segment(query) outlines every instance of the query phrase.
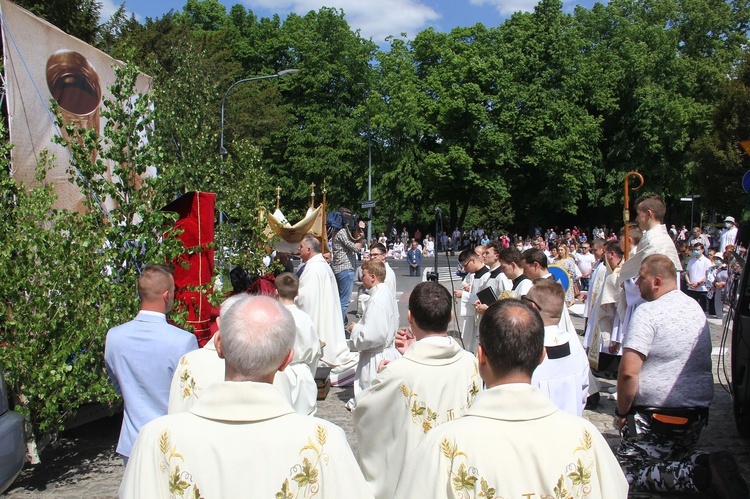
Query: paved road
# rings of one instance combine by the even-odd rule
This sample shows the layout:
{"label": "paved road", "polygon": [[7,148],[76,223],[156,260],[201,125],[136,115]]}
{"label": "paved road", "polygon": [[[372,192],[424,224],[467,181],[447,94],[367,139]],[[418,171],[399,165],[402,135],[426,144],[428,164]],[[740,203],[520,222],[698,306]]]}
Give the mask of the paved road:
{"label": "paved road", "polygon": [[[56,447],[49,446],[42,454],[43,463],[34,468],[28,466],[6,494],[11,497],[57,498],[64,499],[115,497],[124,470],[121,459],[114,454],[121,417],[115,416],[64,433]],[[750,445],[748,441],[740,438],[736,430],[732,414],[731,398],[722,386],[716,367],[719,359],[722,328],[719,321],[710,319],[714,350],[714,365],[715,395],[711,410],[710,423],[701,436],[700,447],[708,451],[728,450],[734,454],[740,465],[744,477],[750,482]],[[337,424],[343,428],[352,447],[356,451],[356,441],[350,413],[344,409],[344,403],[353,396],[352,388],[333,388],[325,401],[319,402],[318,416]],[[619,439],[613,425],[614,402],[604,396],[600,404],[594,411],[585,411],[584,417],[593,422],[613,447]],[[409,293],[421,279],[409,276],[405,260],[397,261],[388,260],[398,277],[399,307],[404,326]],[[577,305],[571,309],[571,315],[577,328],[582,329],[583,323],[580,314],[583,306]],[[614,381],[601,380],[603,387],[614,386]],[[449,275],[446,270],[441,270],[441,277]],[[450,288],[452,283],[446,279],[443,283]],[[439,265],[446,265],[444,257]],[[432,267],[433,261],[424,263]],[[455,268],[449,272],[455,276]],[[673,495],[661,497],[683,497]],[[454,285],[459,283],[457,276]]]}

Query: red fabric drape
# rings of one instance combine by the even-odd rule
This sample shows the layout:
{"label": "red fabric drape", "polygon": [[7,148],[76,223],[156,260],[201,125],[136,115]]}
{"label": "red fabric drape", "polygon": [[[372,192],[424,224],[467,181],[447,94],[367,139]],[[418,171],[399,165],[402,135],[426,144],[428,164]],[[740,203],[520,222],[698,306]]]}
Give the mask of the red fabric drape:
{"label": "red fabric drape", "polygon": [[[214,272],[214,251],[211,246],[214,241],[215,194],[203,192],[193,192],[185,194],[162,209],[164,211],[178,212],[179,218],[175,223],[175,228],[182,232],[178,237],[182,242],[186,251],[173,262],[176,288],[175,298],[189,311],[187,321],[193,328],[200,348],[210,339],[212,334],[211,326],[215,319],[212,315],[212,307],[207,298],[211,290],[212,279]],[[187,268],[182,266],[187,262]],[[199,290],[199,286],[205,290]]]}

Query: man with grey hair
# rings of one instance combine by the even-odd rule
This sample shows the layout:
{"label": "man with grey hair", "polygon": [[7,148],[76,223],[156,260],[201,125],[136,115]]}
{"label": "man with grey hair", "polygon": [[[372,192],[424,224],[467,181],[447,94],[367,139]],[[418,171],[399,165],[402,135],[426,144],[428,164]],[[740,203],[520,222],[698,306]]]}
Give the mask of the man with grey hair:
{"label": "man with grey hair", "polygon": [[[217,334],[215,334],[204,347],[185,354],[180,360],[172,380],[169,397],[168,414],[188,411],[210,385],[224,381],[225,360],[219,356],[215,343]],[[295,361],[286,369],[275,374],[273,384],[299,414],[315,414],[317,391],[313,374],[305,375],[304,370],[313,370],[305,365],[298,365],[302,355],[312,356],[316,365],[320,352],[317,335],[314,331],[307,331],[302,340],[298,331],[297,338],[301,340],[300,344],[308,345],[317,342],[309,350],[295,346]],[[243,293],[231,296],[222,303],[217,321],[220,331],[222,322],[231,307],[247,294]],[[315,394],[303,393],[303,385],[308,393],[311,389]],[[300,382],[301,376],[305,376],[304,382]],[[295,311],[290,308],[290,312],[295,316]],[[294,308],[293,300],[289,300]],[[293,274],[281,274],[290,275],[296,279]],[[301,314],[305,313],[297,310]]]}
{"label": "man with grey hair", "polygon": [[164,416],[143,427],[135,445],[119,491],[120,497],[238,497],[250,494],[259,497],[307,497],[314,493],[321,498],[372,497],[341,429],[326,421],[298,414],[271,384],[276,372],[284,369],[292,361],[295,325],[292,315],[280,302],[265,296],[247,296],[239,300],[227,313],[215,341],[217,352],[225,361],[225,382],[210,385],[188,412]]}
{"label": "man with grey hair", "polygon": [[352,385],[359,358],[357,352],[351,352],[347,345],[336,279],[330,266],[323,256],[320,241],[314,236],[309,234],[304,237],[299,246],[300,257],[305,263],[304,269],[300,277],[297,305],[312,318],[315,328],[324,344],[321,361],[331,366],[331,384],[335,386]]}

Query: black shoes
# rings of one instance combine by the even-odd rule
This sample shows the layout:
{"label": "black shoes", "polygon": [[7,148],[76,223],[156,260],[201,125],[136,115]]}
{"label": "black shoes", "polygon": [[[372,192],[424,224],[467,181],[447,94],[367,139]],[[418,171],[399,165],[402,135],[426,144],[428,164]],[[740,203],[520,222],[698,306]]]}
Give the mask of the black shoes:
{"label": "black shoes", "polygon": [[600,400],[600,395],[598,392],[588,396],[587,401],[585,405],[585,409],[587,410],[591,410],[595,409],[598,405]]}

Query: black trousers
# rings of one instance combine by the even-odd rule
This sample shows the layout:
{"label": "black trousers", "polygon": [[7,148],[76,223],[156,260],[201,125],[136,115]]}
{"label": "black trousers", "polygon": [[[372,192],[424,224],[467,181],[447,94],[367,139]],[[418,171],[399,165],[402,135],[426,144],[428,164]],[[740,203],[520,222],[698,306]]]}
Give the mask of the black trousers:
{"label": "black trousers", "polygon": [[689,296],[695,299],[699,304],[704,312],[707,310],[707,291],[698,291],[687,289],[683,292]]}

